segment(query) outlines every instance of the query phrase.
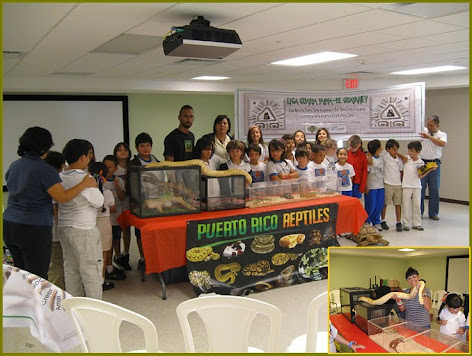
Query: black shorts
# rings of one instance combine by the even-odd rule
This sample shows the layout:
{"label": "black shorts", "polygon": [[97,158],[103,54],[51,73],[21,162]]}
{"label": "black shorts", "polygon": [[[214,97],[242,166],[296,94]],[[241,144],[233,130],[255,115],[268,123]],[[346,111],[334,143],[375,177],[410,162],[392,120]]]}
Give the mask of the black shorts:
{"label": "black shorts", "polygon": [[112,226],[112,232],[113,240],[119,240],[121,237],[121,226],[117,225],[118,226]]}

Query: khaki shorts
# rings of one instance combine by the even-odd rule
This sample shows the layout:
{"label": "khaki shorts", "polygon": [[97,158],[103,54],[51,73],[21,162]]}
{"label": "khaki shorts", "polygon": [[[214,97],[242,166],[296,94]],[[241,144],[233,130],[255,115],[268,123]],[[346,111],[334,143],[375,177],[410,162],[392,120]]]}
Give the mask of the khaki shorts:
{"label": "khaki shorts", "polygon": [[384,184],[385,194],[385,205],[402,205],[402,186],[400,185],[394,185]]}
{"label": "khaki shorts", "polygon": [[102,217],[97,217],[97,220],[96,225],[101,235],[102,247],[103,251],[108,251],[113,248],[112,247],[112,228],[110,218],[109,216],[106,216]]}

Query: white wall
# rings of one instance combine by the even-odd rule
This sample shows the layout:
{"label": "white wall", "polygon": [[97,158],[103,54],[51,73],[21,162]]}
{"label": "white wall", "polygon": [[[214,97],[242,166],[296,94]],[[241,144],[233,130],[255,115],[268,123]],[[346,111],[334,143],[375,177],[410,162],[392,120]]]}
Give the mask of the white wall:
{"label": "white wall", "polygon": [[470,116],[469,111],[469,88],[458,88],[454,89],[426,90],[426,96],[425,113],[427,117],[431,115],[437,115],[440,120],[440,129],[448,134],[448,144],[443,150],[442,164],[441,169],[441,180],[440,197],[445,198],[465,201],[469,202],[469,166],[470,162],[469,129]]}

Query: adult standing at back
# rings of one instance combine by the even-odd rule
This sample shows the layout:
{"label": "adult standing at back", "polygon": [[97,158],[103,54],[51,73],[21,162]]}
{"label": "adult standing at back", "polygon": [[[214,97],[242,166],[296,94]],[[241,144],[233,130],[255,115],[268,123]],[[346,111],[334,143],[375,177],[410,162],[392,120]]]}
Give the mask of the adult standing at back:
{"label": "adult standing at back", "polygon": [[193,108],[189,105],[184,105],[180,110],[178,118],[179,122],[179,126],[166,136],[164,143],[164,152],[163,154],[166,161],[183,161],[192,159],[195,140],[194,134],[190,130],[195,118]]}
{"label": "adult standing at back", "polygon": [[218,156],[225,163],[229,158],[226,148],[227,144],[231,141],[231,137],[229,135],[231,128],[231,124],[229,119],[227,115],[218,115],[214,121],[213,129],[213,133],[207,135],[210,139],[214,141],[214,154]]}
{"label": "adult standing at back", "polygon": [[424,212],[424,200],[426,188],[428,187],[429,193],[428,214],[430,219],[435,220],[439,220],[439,200],[440,172],[442,149],[447,145],[447,134],[439,130],[439,116],[433,115],[427,119],[427,127],[425,127],[423,132],[419,133],[424,140],[422,146],[421,158],[426,163],[431,162],[435,162],[438,167],[436,170],[431,172],[423,178],[421,180],[422,189],[421,194],[421,216]]}
{"label": "adult standing at back", "polygon": [[44,160],[47,156],[49,150],[53,145],[52,137],[49,131],[40,127],[31,127],[26,130],[19,140],[19,144],[17,152],[21,158],[12,163],[5,175],[9,194],[8,199],[8,205],[3,215],[3,239],[13,258],[15,267],[28,271],[48,280],[48,271],[51,257],[52,245],[53,207],[52,198],[61,204],[72,199],[88,187],[96,187],[96,180],[87,174],[81,182],[72,188],[65,190],[62,184],[58,172]]}

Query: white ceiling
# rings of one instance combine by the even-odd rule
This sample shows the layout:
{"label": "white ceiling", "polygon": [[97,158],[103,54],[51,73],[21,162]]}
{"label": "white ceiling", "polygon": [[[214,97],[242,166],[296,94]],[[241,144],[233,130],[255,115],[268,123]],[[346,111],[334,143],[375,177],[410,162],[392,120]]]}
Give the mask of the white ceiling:
{"label": "white ceiling", "polygon": [[370,257],[391,258],[404,258],[421,257],[444,256],[450,256],[469,255],[469,248],[418,248],[412,247],[413,251],[399,251],[399,248],[383,248],[379,247],[373,248],[330,248],[329,251],[330,255],[370,256]]}
{"label": "white ceiling", "polygon": [[[39,91],[114,92],[144,92],[166,90],[231,92],[236,88],[251,88],[305,90],[324,88],[329,89],[342,89],[342,78],[357,77],[364,86],[374,86],[379,82],[403,83],[425,81],[427,88],[440,87],[468,86],[469,70],[469,3],[185,3],[3,3],[3,88],[5,92]],[[123,34],[158,36],[164,37],[172,27],[185,25],[201,14],[216,27],[236,30],[243,43],[242,49],[215,63],[180,63],[184,58],[165,56],[161,45],[138,54],[114,54],[91,52],[96,48]],[[275,61],[321,51],[336,51],[357,54],[358,57],[321,64],[294,68],[269,65]],[[400,77],[389,74],[394,71],[441,65],[460,65],[468,68],[460,71],[426,76]],[[231,80],[215,83],[194,81],[190,78],[202,75],[228,75]]]}

